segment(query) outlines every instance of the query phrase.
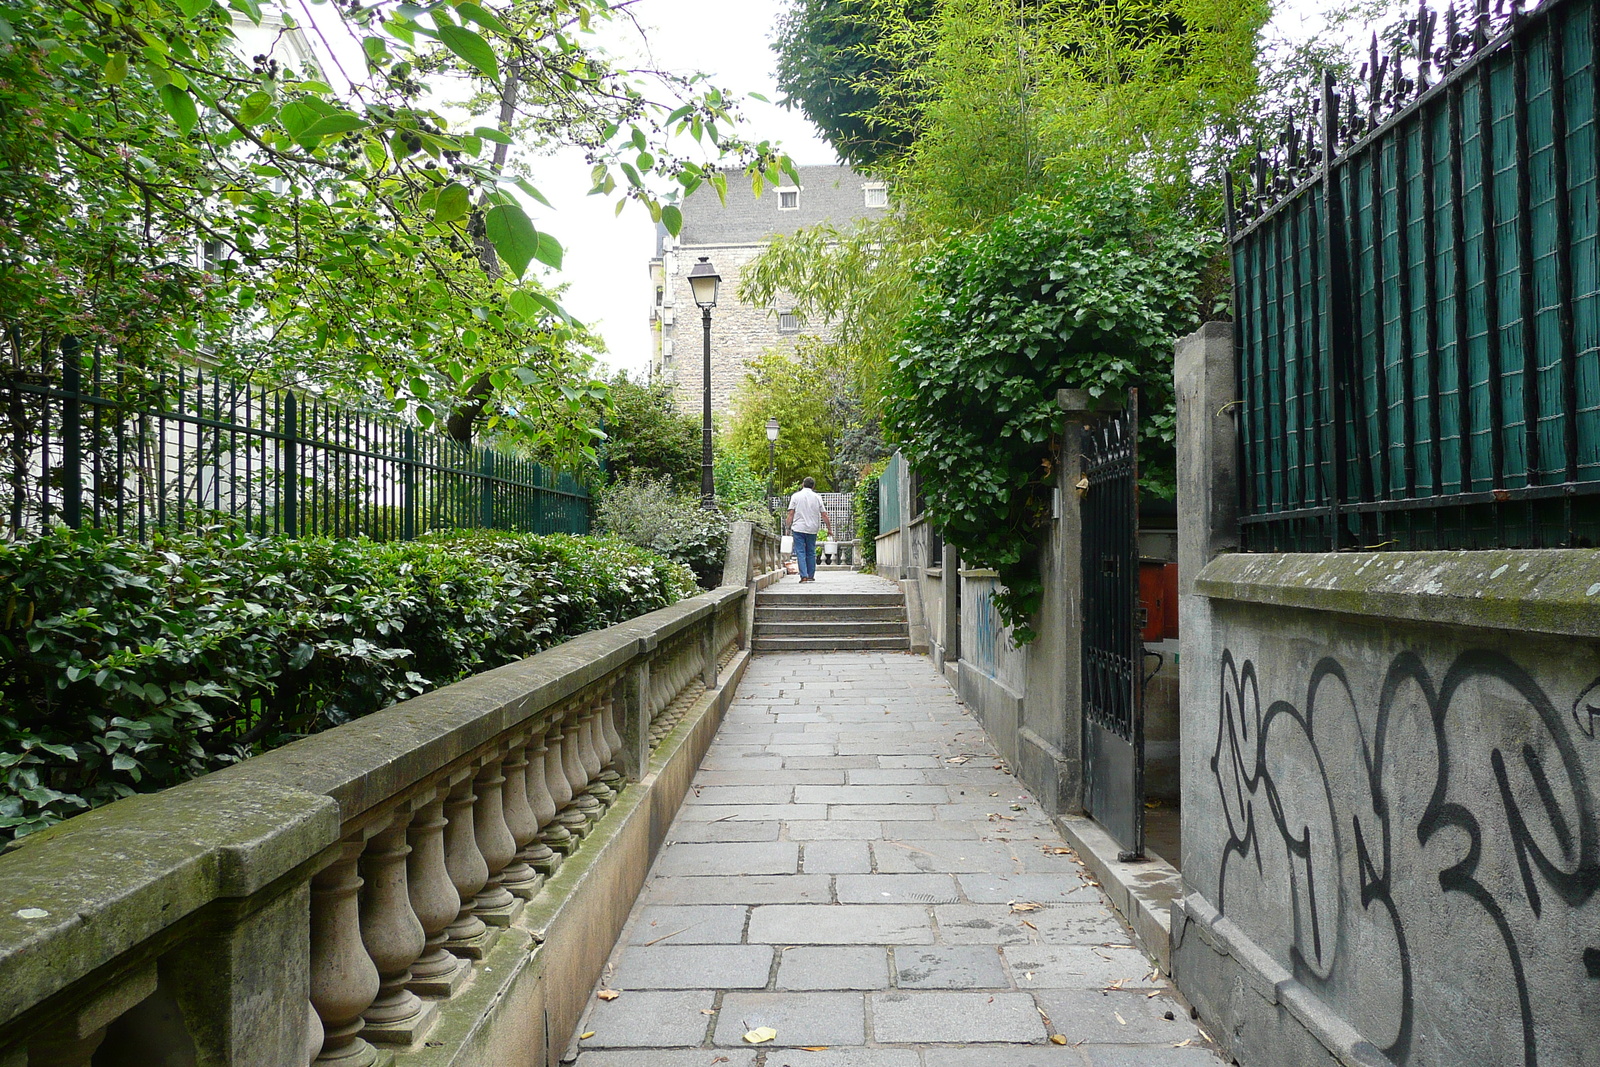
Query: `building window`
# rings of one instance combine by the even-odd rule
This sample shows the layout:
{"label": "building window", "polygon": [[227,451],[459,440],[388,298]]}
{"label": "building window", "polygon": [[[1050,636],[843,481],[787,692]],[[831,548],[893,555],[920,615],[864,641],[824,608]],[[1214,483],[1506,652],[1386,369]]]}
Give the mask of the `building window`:
{"label": "building window", "polygon": [[888,204],[887,187],[885,183],[877,182],[864,185],[865,199],[865,208],[886,208]]}
{"label": "building window", "polygon": [[664,300],[664,286],[657,286],[655,289],[655,303],[659,306],[663,304]]}
{"label": "building window", "polygon": [[779,190],[779,206],[780,210],[798,209],[798,189]]}
{"label": "building window", "polygon": [[791,311],[778,314],[778,328],[780,333],[797,333],[800,328],[800,321],[798,313]]}

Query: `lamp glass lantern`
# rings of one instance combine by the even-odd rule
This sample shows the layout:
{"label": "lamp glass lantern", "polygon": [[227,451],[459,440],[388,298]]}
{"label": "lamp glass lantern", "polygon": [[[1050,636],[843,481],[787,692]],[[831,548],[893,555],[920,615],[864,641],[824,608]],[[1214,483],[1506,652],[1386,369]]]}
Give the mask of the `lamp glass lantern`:
{"label": "lamp glass lantern", "polygon": [[720,276],[707,257],[699,257],[698,262],[692,267],[687,279],[695,303],[704,310],[716,307],[720,280]]}
{"label": "lamp glass lantern", "polygon": [[766,423],[765,427],[767,439],[771,442],[776,442],[779,436],[780,428],[779,421],[775,418],[769,418]]}

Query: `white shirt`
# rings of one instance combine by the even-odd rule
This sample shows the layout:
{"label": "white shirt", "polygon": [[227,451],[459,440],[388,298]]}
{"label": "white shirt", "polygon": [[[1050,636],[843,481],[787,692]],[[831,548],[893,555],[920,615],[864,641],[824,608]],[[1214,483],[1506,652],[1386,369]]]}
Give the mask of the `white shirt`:
{"label": "white shirt", "polygon": [[820,531],[824,507],[821,496],[810,489],[803,488],[791,497],[787,508],[793,512],[792,531],[798,533],[814,534]]}

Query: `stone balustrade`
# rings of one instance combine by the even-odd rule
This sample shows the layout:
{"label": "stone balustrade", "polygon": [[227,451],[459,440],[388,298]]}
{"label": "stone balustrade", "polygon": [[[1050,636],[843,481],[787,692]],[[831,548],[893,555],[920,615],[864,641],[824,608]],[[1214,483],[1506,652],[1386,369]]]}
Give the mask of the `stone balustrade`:
{"label": "stone balustrade", "polygon": [[[504,1000],[514,972],[537,984],[541,953],[566,961],[553,968],[584,976],[580,1004],[611,943],[563,949],[553,935],[565,907],[583,912],[582,892],[600,892],[587,870],[561,875],[607,829],[609,811],[663,832],[699,755],[681,756],[677,724],[709,741],[722,671],[743,664],[747,588],[777,570],[776,537],[748,531],[736,538],[747,574],[733,584],[433,692],[158,794],[130,797],[28,838],[0,858],[0,1067],[87,1067],[91,1064],[372,1067],[382,1062],[452,1063],[461,1043],[488,1040],[475,1020],[491,1009],[473,989],[487,981]],[[493,1061],[544,1063],[543,1034],[537,1042],[507,1038],[518,1055]],[[613,882],[641,881],[650,856],[628,854]],[[545,993],[550,1019],[571,1015],[571,988]],[[522,946],[498,970],[487,963],[507,936]],[[642,797],[668,769],[677,798]]]}

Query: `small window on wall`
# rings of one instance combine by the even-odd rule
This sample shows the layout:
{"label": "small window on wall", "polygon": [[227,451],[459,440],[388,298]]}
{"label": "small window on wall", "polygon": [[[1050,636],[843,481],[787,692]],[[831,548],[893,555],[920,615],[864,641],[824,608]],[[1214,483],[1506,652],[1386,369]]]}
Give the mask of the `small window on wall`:
{"label": "small window on wall", "polygon": [[798,189],[779,190],[779,205],[780,210],[788,210],[797,209],[798,205]]}
{"label": "small window on wall", "polygon": [[881,183],[869,183],[864,186],[865,196],[865,208],[886,208],[888,204],[887,185]]}
{"label": "small window on wall", "polygon": [[778,328],[780,333],[797,333],[801,327],[799,317],[796,312],[791,311],[778,314]]}

